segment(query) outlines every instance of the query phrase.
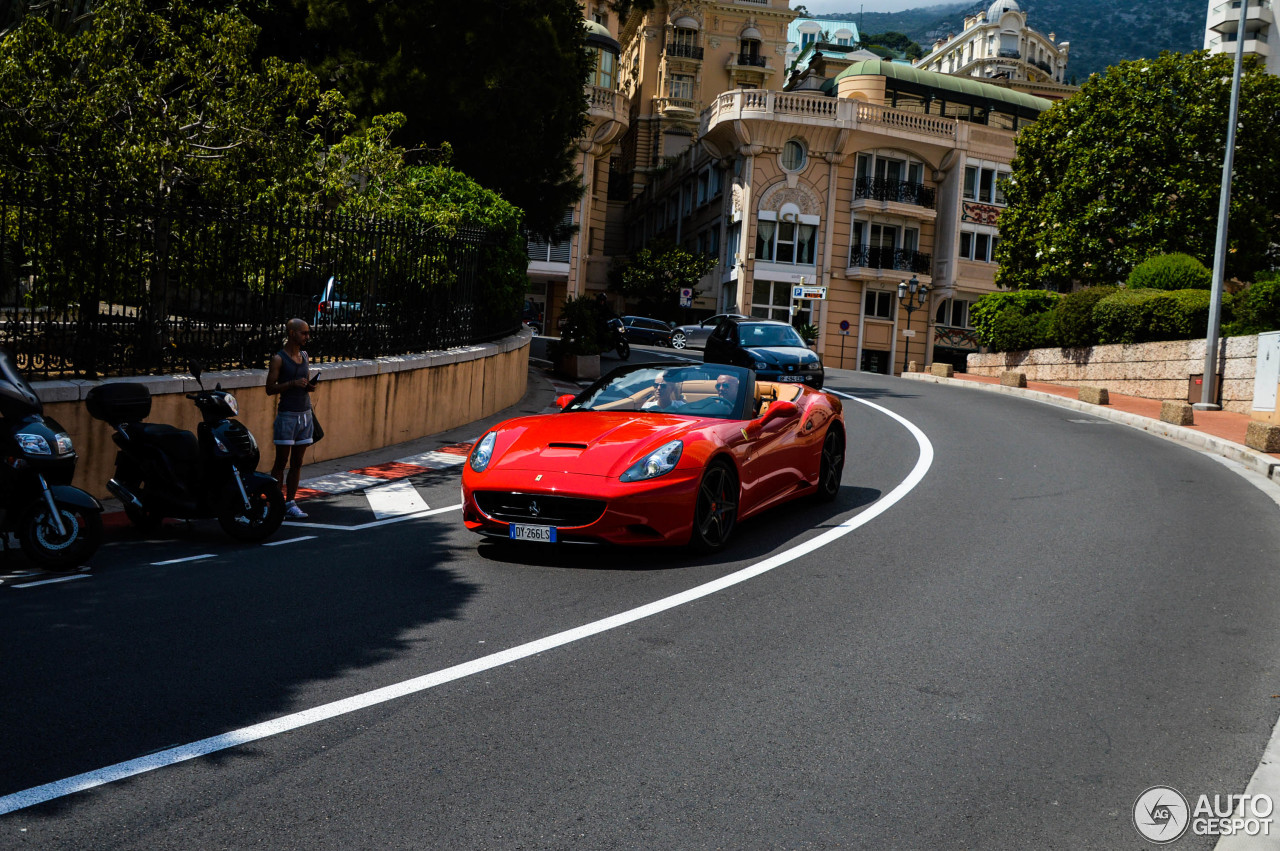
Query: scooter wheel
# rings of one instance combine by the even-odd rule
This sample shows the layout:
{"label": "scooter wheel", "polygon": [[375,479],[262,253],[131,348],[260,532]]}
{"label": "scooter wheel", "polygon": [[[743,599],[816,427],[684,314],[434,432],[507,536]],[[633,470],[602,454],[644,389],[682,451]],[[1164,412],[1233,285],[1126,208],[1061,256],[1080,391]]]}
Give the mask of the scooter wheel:
{"label": "scooter wheel", "polygon": [[229,488],[223,500],[223,507],[218,516],[219,524],[228,535],[238,540],[249,542],[261,541],[273,534],[280,526],[284,518],[285,504],[279,485],[275,483],[259,483],[252,481],[245,484],[250,505],[246,511],[238,488]]}
{"label": "scooter wheel", "polygon": [[629,358],[631,352],[630,343],[624,340],[618,343],[617,348],[617,352],[620,359],[625,360]]}
{"label": "scooter wheel", "polygon": [[102,538],[102,519],[98,512],[58,502],[56,506],[63,525],[63,534],[59,533],[48,507],[41,503],[26,514],[17,531],[22,550],[29,560],[44,570],[60,572],[73,570],[86,562],[99,548]]}

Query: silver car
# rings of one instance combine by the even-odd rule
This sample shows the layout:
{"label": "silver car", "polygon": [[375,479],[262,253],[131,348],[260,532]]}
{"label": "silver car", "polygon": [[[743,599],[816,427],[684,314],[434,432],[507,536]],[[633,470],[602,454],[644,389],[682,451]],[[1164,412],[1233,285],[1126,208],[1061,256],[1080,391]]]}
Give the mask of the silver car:
{"label": "silver car", "polygon": [[718,314],[703,320],[696,324],[683,325],[676,327],[672,335],[671,345],[677,349],[683,349],[687,347],[700,348],[705,348],[707,339],[720,321],[725,318],[744,319],[749,318],[739,314],[726,313],[728,314]]}

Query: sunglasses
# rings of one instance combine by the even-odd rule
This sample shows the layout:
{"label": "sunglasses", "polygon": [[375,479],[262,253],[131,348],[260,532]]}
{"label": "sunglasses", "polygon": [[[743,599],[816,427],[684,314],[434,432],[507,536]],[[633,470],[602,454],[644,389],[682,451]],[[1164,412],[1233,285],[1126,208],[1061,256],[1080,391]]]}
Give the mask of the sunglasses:
{"label": "sunglasses", "polygon": [[715,383],[715,389],[727,389],[735,386],[726,382]]}

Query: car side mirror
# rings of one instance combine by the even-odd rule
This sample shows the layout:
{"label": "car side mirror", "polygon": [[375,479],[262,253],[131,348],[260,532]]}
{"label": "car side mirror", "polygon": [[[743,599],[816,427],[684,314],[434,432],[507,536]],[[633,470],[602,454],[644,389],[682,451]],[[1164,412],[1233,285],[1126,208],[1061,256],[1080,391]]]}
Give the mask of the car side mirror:
{"label": "car side mirror", "polygon": [[763,419],[762,425],[767,426],[774,421],[797,416],[799,412],[798,406],[793,402],[784,400],[771,403]]}
{"label": "car side mirror", "polygon": [[556,398],[554,404],[562,410],[570,404],[575,397],[573,394],[565,394]]}

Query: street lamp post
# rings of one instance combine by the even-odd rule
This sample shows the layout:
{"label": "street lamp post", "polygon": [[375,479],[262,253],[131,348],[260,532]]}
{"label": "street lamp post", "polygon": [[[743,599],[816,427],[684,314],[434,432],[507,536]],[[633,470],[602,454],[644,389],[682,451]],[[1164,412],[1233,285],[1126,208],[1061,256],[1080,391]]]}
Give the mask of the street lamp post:
{"label": "street lamp post", "polygon": [[1226,256],[1228,252],[1228,227],[1234,154],[1240,94],[1242,67],[1249,1],[1242,0],[1238,28],[1230,98],[1227,133],[1221,182],[1211,294],[1201,399],[1194,407],[1203,410],[1220,410],[1216,400],[1219,390],[1217,382],[1217,351],[1219,343],[1219,325],[1225,278]]}
{"label": "street lamp post", "polygon": [[[929,289],[927,285],[918,281],[914,273],[909,281],[900,281],[897,290],[897,296],[900,303],[907,313],[907,331],[910,331],[911,316],[914,311],[924,306],[926,302]],[[904,353],[903,374],[907,371],[908,356],[910,334],[904,334]]]}

